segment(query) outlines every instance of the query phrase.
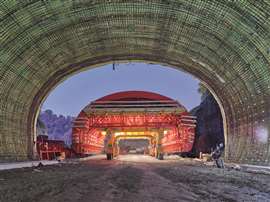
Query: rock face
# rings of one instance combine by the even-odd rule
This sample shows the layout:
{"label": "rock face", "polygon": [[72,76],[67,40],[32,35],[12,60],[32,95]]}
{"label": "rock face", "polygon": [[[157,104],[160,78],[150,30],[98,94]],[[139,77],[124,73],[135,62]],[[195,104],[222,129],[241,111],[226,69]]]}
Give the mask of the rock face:
{"label": "rock face", "polygon": [[48,134],[47,129],[45,125],[40,119],[39,117],[37,120],[37,126],[36,124],[37,132],[37,136],[48,136]]}
{"label": "rock face", "polygon": [[41,112],[39,116],[39,120],[43,122],[47,129],[47,133],[49,137],[49,139],[54,140],[62,140],[64,141],[66,145],[71,145],[72,141],[71,137],[72,131],[72,123],[74,119],[74,117],[68,116],[66,117],[62,115],[57,116],[59,115],[54,114],[52,110],[46,110],[42,112]]}
{"label": "rock face", "polygon": [[196,133],[194,145],[193,150],[193,154],[194,152],[197,156],[200,152],[206,153],[210,153],[211,152],[211,148],[215,148],[216,145],[220,143],[224,143],[224,136],[222,116],[218,104],[214,98],[209,91],[205,91],[202,96],[202,100],[200,105],[197,107],[191,110],[191,114],[197,117],[197,126],[195,132]]}

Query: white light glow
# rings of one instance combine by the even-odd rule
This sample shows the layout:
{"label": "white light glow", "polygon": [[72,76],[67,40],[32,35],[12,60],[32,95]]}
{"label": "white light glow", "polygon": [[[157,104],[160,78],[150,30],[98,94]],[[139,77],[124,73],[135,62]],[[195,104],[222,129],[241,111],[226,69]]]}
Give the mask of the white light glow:
{"label": "white light glow", "polygon": [[102,131],[101,133],[102,135],[106,135],[106,131]]}
{"label": "white light glow", "polygon": [[258,142],[259,141],[261,143],[267,143],[268,141],[268,137],[269,133],[267,129],[268,128],[266,128],[262,126],[258,127],[255,131],[255,135]]}
{"label": "white light glow", "polygon": [[139,136],[137,135],[141,136],[145,135],[149,136],[149,135],[153,136],[157,135],[157,132],[145,131],[122,131],[120,132],[116,132],[114,133],[115,137],[120,136]]}

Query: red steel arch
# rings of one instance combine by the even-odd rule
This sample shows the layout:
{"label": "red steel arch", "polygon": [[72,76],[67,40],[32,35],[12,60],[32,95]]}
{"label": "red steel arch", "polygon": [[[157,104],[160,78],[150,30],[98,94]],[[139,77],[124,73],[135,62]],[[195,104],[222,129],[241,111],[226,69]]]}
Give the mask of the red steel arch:
{"label": "red steel arch", "polygon": [[[107,95],[96,100],[97,101],[113,101],[130,100],[167,100],[174,101],[174,100],[170,98],[163,95],[158,94],[153,92],[139,91],[121,91],[123,92],[112,93],[114,94]],[[179,102],[178,104],[180,105]],[[182,105],[181,107],[183,107]]]}
{"label": "red steel arch", "polygon": [[110,144],[117,144],[113,141],[117,139],[117,133],[124,131],[155,131],[157,135],[152,138],[152,147],[153,155],[168,153],[175,153],[188,152],[192,149],[194,138],[194,130],[196,121],[194,117],[189,115],[185,107],[183,106],[177,101],[165,96],[153,92],[137,91],[126,91],[108,95],[94,101],[87,105],[79,114],[74,123],[72,134],[73,149],[77,153],[81,155],[97,153],[101,153],[107,145],[104,145],[104,141],[108,135],[108,130],[112,139]]}

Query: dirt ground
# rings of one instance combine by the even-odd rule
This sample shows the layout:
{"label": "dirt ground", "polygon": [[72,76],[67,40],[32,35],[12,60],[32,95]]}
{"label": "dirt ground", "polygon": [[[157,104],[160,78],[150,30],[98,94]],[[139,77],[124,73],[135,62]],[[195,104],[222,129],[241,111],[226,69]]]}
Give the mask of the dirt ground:
{"label": "dirt ground", "polygon": [[204,201],[231,202],[236,201],[251,202],[255,201],[264,202],[270,202],[270,175],[262,174],[255,174],[229,169],[219,169],[209,166],[204,165],[200,162],[188,159],[169,160],[159,161],[151,157],[145,156],[127,155],[129,156],[121,156],[116,160],[108,161],[103,157],[80,162],[72,162],[50,166],[45,166],[37,169],[31,168],[18,169],[0,172],[0,202],[14,202],[18,201],[23,202],[39,201],[46,202],[56,202],[60,201],[67,202],[85,201],[92,202],[155,202],[166,201],[170,202],[181,201],[196,201],[200,202]]}

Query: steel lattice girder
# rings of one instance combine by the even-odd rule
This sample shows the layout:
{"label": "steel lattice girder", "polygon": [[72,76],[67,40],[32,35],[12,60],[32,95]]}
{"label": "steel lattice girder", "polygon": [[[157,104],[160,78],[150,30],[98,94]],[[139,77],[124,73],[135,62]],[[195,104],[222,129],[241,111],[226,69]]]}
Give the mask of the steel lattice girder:
{"label": "steel lattice girder", "polygon": [[101,153],[104,147],[104,137],[101,133],[101,130],[97,128],[89,128],[73,127],[72,132],[72,147],[75,152],[79,154],[80,152],[80,154],[93,153],[91,154],[97,153]]}
{"label": "steel lattice girder", "polygon": [[127,127],[131,126],[136,127],[164,127],[172,125],[177,125],[178,123],[179,116],[175,116],[172,114],[161,115],[151,114],[142,114],[138,113],[140,114],[128,115],[127,114],[121,115],[122,114],[114,115],[93,115],[89,117],[88,121],[89,127],[100,127],[104,128],[109,127]]}
{"label": "steel lattice girder", "polygon": [[263,164],[270,165],[270,159],[269,112],[270,104],[270,19],[269,15],[270,1],[266,0],[257,1],[249,0],[199,0],[195,1],[179,0],[118,0],[52,1],[23,1],[1,0],[0,5],[0,97],[0,159],[22,159],[32,157],[36,115],[42,101],[53,88],[64,79],[79,71],[97,65],[120,60],[149,61],[168,65],[183,69],[205,82],[219,99],[226,122],[226,159],[231,161]]}

